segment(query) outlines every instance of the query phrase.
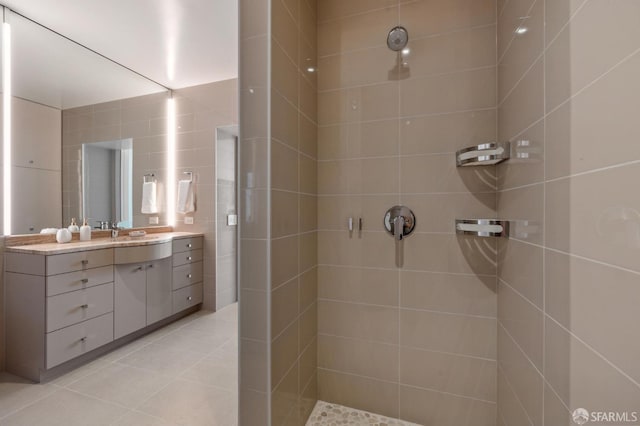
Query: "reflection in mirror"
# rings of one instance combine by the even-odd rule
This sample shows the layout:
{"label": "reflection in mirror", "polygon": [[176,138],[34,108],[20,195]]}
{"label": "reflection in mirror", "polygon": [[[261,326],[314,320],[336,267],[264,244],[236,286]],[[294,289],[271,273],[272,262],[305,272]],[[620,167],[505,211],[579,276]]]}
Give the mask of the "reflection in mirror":
{"label": "reflection in mirror", "polygon": [[133,224],[132,174],[133,163],[132,139],[82,144],[82,178],[83,208],[84,216],[90,224],[107,221],[111,223],[117,223],[118,227],[130,228]]}
{"label": "reflection in mirror", "polygon": [[[164,162],[160,152],[165,151],[164,126],[167,92],[166,88],[16,13],[7,10],[7,19],[11,26],[12,90],[12,135],[11,234],[39,233],[42,228],[68,226],[72,218],[111,221],[117,221],[126,226],[146,226],[150,219],[140,213],[142,175],[150,168],[162,183]],[[116,196],[122,185],[123,179],[103,181],[101,191],[94,188],[98,179],[83,185],[83,144],[118,143],[128,139],[129,149],[124,155],[129,163],[128,190]],[[160,213],[157,224],[167,223]],[[81,190],[91,188],[87,195]],[[106,190],[110,200],[108,204]]]}

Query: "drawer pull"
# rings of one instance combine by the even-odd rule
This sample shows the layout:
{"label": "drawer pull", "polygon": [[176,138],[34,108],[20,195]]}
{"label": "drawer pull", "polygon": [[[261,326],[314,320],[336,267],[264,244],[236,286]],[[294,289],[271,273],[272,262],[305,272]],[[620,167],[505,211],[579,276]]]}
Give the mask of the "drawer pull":
{"label": "drawer pull", "polygon": [[187,246],[187,248],[192,248],[192,244],[190,243],[188,243]]}
{"label": "drawer pull", "polygon": [[87,259],[81,261],[82,266],[83,265],[88,265],[89,261],[90,260],[85,260]]}
{"label": "drawer pull", "polygon": [[192,278],[192,274],[190,272],[188,275],[187,273],[187,278],[191,279]]}
{"label": "drawer pull", "polygon": [[187,301],[192,301],[193,299],[193,297],[192,296],[188,296],[187,299]]}
{"label": "drawer pull", "polygon": [[147,267],[152,268],[155,266],[152,264],[151,264]]}
{"label": "drawer pull", "polygon": [[89,279],[88,278],[85,278],[81,279],[81,281],[84,285],[85,284],[89,282]]}
{"label": "drawer pull", "polygon": [[84,309],[88,309],[89,307],[89,305],[87,304],[82,304],[84,305],[80,305],[80,308]]}
{"label": "drawer pull", "polygon": [[80,338],[79,341],[80,342],[84,343],[87,339],[86,335],[85,337]]}
{"label": "drawer pull", "polygon": [[142,271],[144,269],[143,266],[139,266],[134,270],[137,271]]}
{"label": "drawer pull", "polygon": [[191,261],[192,259],[191,255],[190,257],[189,255],[187,258],[187,261]]}

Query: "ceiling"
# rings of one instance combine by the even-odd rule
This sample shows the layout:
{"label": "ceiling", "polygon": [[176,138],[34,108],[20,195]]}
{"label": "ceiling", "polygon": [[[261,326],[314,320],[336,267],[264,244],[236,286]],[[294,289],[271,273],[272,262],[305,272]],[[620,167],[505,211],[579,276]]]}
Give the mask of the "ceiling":
{"label": "ceiling", "polygon": [[6,6],[102,54],[172,89],[187,87],[237,77],[238,51],[237,0],[0,0]]}

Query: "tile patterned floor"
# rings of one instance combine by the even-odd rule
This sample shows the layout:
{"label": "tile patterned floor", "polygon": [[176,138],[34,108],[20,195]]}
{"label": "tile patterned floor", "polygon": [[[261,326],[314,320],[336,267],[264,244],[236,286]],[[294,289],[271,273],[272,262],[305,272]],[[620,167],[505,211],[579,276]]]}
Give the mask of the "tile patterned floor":
{"label": "tile patterned floor", "polygon": [[237,424],[237,303],[215,313],[201,311],[150,334],[48,383],[35,384],[5,373],[0,374],[0,426],[16,425],[33,426],[97,426],[104,425],[133,426],[166,426],[173,425],[196,426],[232,426]]}
{"label": "tile patterned floor", "polygon": [[322,401],[318,401],[306,424],[308,426],[339,426],[343,425],[368,426],[420,426],[413,423],[398,420],[375,414],[342,406],[337,404],[333,404]]}

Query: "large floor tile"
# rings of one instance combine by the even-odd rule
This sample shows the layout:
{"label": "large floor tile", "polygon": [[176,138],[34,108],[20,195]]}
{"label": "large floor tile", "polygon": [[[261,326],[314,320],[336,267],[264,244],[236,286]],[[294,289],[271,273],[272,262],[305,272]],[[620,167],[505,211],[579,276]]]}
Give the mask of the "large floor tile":
{"label": "large floor tile", "polygon": [[237,416],[237,394],[202,384],[180,380],[176,380],[141,406],[138,410],[163,419],[178,425],[193,426],[213,426],[222,425],[226,426],[233,425]]}
{"label": "large floor tile", "polygon": [[215,356],[211,356],[204,359],[183,373],[180,377],[185,380],[192,381],[207,385],[218,387],[232,392],[237,393],[238,389],[238,365],[237,360],[222,359]]}
{"label": "large floor tile", "polygon": [[57,387],[46,384],[35,384],[25,379],[6,373],[0,373],[0,418],[4,417],[11,413],[48,395],[55,391]]}
{"label": "large floor tile", "polygon": [[134,409],[169,383],[170,379],[166,376],[121,364],[114,363],[71,384],[69,388],[83,394],[119,404]]}
{"label": "large floor tile", "polygon": [[220,333],[213,333],[199,329],[189,329],[183,328],[173,333],[168,335],[154,342],[154,344],[182,350],[186,350],[194,352],[209,354],[224,344],[231,338],[228,332]]}
{"label": "large floor tile", "polygon": [[140,368],[168,376],[177,376],[200,361],[205,355],[201,353],[178,349],[172,347],[155,344],[150,344],[118,361],[118,363]]}
{"label": "large floor tile", "polygon": [[160,418],[152,416],[139,412],[135,411],[131,411],[114,423],[114,426],[171,426],[172,424]]}
{"label": "large floor tile", "polygon": [[123,407],[86,396],[64,389],[60,390],[4,419],[0,423],[4,426],[55,426],[90,426],[110,425],[122,416],[127,411]]}

